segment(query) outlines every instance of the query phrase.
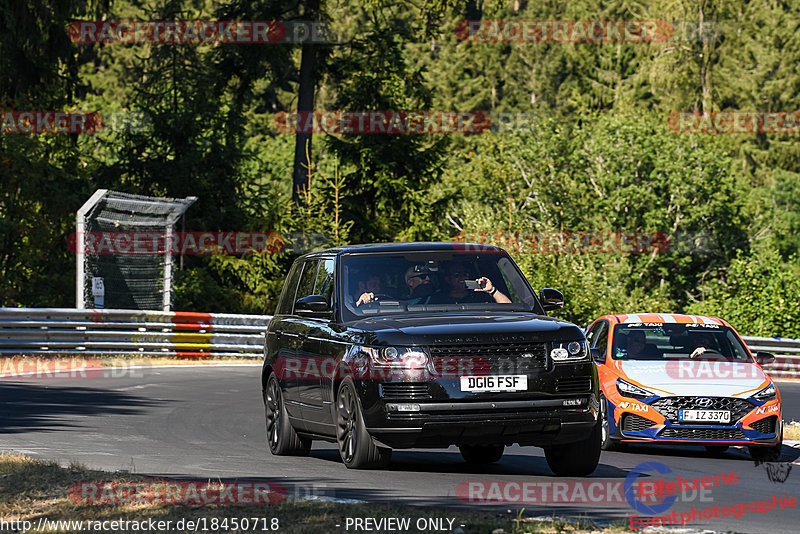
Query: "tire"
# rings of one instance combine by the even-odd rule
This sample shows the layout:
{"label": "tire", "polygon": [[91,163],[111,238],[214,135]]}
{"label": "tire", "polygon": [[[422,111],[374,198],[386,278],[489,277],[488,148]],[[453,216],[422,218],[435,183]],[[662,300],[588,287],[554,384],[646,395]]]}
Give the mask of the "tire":
{"label": "tire", "polygon": [[264,397],[268,447],[273,455],[282,456],[307,456],[311,448],[311,440],[299,437],[290,423],[283,399],[281,388],[275,374],[271,374],[268,380],[267,386],[263,393]]}
{"label": "tire", "polygon": [[504,451],[504,445],[461,445],[459,449],[463,458],[467,463],[474,464],[488,464],[496,462],[502,458]]}
{"label": "tire", "polygon": [[749,447],[750,454],[753,459],[758,462],[776,462],[781,458],[782,450],[782,443],[773,446],[753,447]]}
{"label": "tire", "polygon": [[753,460],[757,462],[774,462],[779,460],[782,454],[783,440],[783,431],[782,428],[779,442],[773,446],[751,447],[748,449]]}
{"label": "tire", "polygon": [[610,427],[608,420],[608,403],[606,398],[601,394],[600,401],[601,436],[601,449],[604,451],[611,451],[617,449],[617,443],[611,438]]}
{"label": "tire", "polygon": [[717,455],[721,454],[725,452],[730,448],[726,445],[705,445],[704,447],[708,453]]}
{"label": "tire", "polygon": [[337,395],[336,408],[336,437],[341,458],[346,467],[350,469],[362,469],[374,467],[383,467],[389,464],[392,449],[376,446],[366,429],[360,404],[353,383],[348,380],[343,382]]}
{"label": "tire", "polygon": [[545,454],[546,460],[553,473],[559,476],[587,476],[594,472],[599,462],[602,443],[602,423],[599,419],[589,436],[582,441],[545,448]]}

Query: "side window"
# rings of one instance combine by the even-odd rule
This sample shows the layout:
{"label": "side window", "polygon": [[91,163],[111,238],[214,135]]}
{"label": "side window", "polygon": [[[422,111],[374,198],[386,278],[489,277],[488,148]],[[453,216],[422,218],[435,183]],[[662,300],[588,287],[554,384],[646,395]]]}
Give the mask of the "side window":
{"label": "side window", "polygon": [[292,313],[300,275],[302,271],[302,263],[294,263],[284,285],[275,314],[278,315],[287,315]]}
{"label": "side window", "polygon": [[598,321],[593,324],[586,332],[586,336],[588,343],[589,341],[590,346],[594,346],[593,341],[597,334],[602,324],[602,321]]}
{"label": "side window", "polygon": [[314,288],[317,276],[317,273],[320,260],[315,259],[304,262],[304,269],[301,276],[297,292],[295,298],[295,300],[314,294]]}
{"label": "side window", "polygon": [[332,298],[334,283],[334,268],[335,262],[333,258],[326,258],[321,261],[315,286],[314,294],[322,295],[326,300],[329,306],[332,306]]}
{"label": "side window", "polygon": [[601,354],[605,359],[607,348],[608,339],[609,331],[609,323],[606,321],[602,321],[600,328],[591,346],[600,349]]}

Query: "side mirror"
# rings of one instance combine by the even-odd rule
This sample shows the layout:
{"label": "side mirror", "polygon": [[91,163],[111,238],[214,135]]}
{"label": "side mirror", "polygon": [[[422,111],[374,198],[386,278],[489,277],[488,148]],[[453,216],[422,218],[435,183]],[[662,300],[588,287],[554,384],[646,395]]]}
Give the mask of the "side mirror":
{"label": "side mirror", "polygon": [[594,348],[590,348],[590,350],[591,356],[593,361],[600,363],[604,363],[605,359],[605,354],[601,352],[599,348],[597,347],[592,347]]}
{"label": "side mirror", "polygon": [[776,358],[772,353],[762,351],[758,351],[755,356],[756,356],[756,360],[759,365],[762,366],[770,364],[774,362]]}
{"label": "side mirror", "polygon": [[543,288],[540,292],[540,297],[544,310],[548,311],[560,309],[563,307],[563,296],[560,291],[550,288]]}
{"label": "side mirror", "polygon": [[295,312],[297,315],[313,317],[330,317],[331,313],[329,305],[322,295],[310,295],[296,300],[295,305]]}

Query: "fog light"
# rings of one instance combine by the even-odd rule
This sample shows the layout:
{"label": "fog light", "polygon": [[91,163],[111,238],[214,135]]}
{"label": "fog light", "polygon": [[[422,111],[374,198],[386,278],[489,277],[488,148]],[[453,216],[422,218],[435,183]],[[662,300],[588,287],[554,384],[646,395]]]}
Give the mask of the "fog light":
{"label": "fog light", "polygon": [[550,354],[551,358],[556,361],[562,360],[566,360],[569,356],[568,350],[563,348],[559,347],[552,349]]}

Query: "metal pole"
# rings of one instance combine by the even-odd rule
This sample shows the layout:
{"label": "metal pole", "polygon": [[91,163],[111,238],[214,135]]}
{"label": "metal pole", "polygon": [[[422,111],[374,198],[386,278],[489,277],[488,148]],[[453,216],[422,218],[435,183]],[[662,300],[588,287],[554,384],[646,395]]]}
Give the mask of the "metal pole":
{"label": "metal pole", "polygon": [[83,205],[77,212],[76,217],[76,309],[85,309],[84,295],[85,285],[85,265],[84,240],[83,235],[85,231],[85,221],[87,213],[98,203],[108,190],[104,189],[98,189]]}
{"label": "metal pole", "polygon": [[172,267],[172,253],[171,255],[172,244],[174,237],[173,225],[174,223],[172,218],[169,218],[167,223],[165,237],[165,252],[164,277],[163,292],[162,307],[163,311],[170,311],[171,303]]}

